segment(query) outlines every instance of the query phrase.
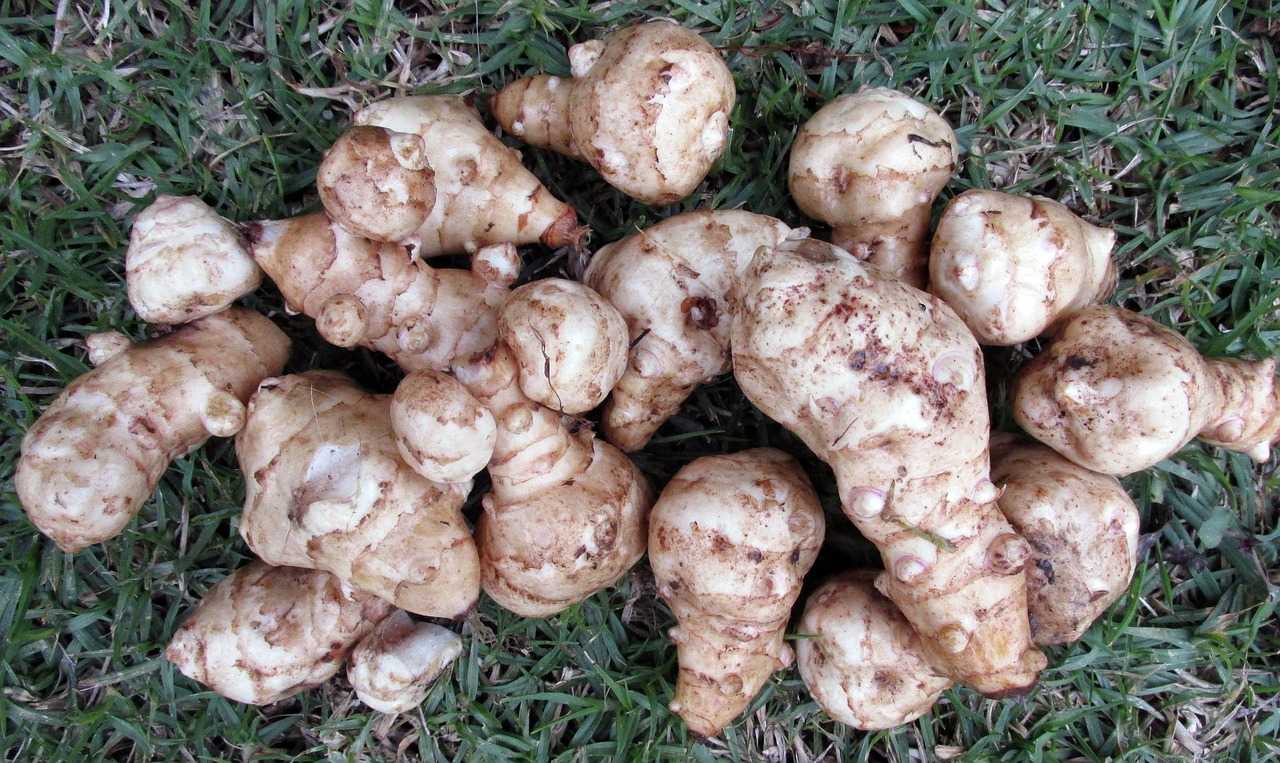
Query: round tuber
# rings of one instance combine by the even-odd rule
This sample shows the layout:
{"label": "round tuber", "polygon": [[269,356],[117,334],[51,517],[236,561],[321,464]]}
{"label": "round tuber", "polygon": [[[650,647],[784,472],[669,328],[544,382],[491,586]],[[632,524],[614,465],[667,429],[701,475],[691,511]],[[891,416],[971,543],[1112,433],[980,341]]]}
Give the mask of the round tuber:
{"label": "round tuber", "polygon": [[459,483],[468,482],[489,464],[496,440],[496,426],[490,411],[480,403],[453,377],[441,372],[419,371],[406,376],[396,388],[390,404],[391,423],[399,453],[406,463],[422,476],[431,481]]}
{"label": "round tuber", "polygon": [[410,238],[424,225],[435,203],[434,174],[427,159],[425,141],[417,134],[396,132],[376,126],[354,126],[342,135],[325,154],[317,171],[316,186],[327,214],[350,233],[377,241],[400,242]]}

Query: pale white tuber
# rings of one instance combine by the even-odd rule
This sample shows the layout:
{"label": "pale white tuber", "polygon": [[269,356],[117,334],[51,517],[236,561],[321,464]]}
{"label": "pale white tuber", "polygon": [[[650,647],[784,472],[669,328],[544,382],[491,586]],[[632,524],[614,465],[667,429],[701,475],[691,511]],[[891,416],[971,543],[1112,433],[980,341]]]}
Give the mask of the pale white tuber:
{"label": "pale white tuber", "polygon": [[423,477],[436,482],[468,482],[490,462],[496,439],[496,426],[490,411],[476,400],[456,379],[442,372],[420,371],[406,376],[396,388],[390,407],[391,424],[399,453],[406,463]]}
{"label": "pale white tuber", "polygon": [[342,135],[326,153],[317,171],[316,186],[327,214],[351,233],[376,241],[399,242],[410,238],[424,225],[435,203],[434,174],[426,157],[426,142],[417,134],[396,132],[376,126],[354,126]]}
{"label": "pale white tuber", "polygon": [[425,622],[416,622],[404,611],[397,611],[382,621],[352,652],[348,666],[348,678],[359,699],[374,710],[384,713],[400,713],[409,711],[421,704],[433,682],[462,651],[462,640],[456,633],[441,626]]}

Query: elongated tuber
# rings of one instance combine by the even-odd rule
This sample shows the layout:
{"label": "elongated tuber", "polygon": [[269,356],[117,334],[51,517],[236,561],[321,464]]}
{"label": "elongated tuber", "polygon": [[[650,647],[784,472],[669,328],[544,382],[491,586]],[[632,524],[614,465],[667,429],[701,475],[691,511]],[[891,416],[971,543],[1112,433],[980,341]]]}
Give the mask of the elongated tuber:
{"label": "elongated tuber", "polygon": [[350,650],[392,611],[392,607],[374,596],[346,589],[336,577],[320,571],[271,566],[257,560],[241,568],[213,587],[173,636],[164,657],[189,678],[232,700],[254,704],[269,704],[323,683],[338,671]]}
{"label": "elongated tuber", "polygon": [[877,266],[884,273],[923,289],[927,276],[927,235],[932,201],[951,178],[958,160],[957,140],[950,126],[932,108],[895,90],[868,87],[855,94],[839,96],[815,113],[801,128],[792,147],[789,174],[789,189],[798,206],[808,215],[832,225],[832,243]]}
{"label": "elongated tuber", "polygon": [[23,438],[15,479],[17,494],[31,521],[65,551],[73,552],[117,536],[144,505],[170,462],[196,448],[212,436],[231,436],[239,430],[245,418],[244,404],[262,379],[281,372],[289,352],[289,340],[270,320],[250,310],[234,307],[196,321],[162,338],[135,345],[118,333],[90,337],[91,356],[97,367],[73,381],[40,417]]}
{"label": "elongated tuber", "polygon": [[398,242],[411,238],[424,226],[435,202],[434,174],[427,159],[425,141],[418,134],[397,132],[374,126],[355,126],[342,135],[326,153],[317,171],[316,186],[326,211],[331,218],[353,234],[377,241]]}
{"label": "elongated tuber", "polygon": [[262,274],[250,255],[238,229],[198,198],[189,197],[160,196],[134,219],[125,265],[128,297],[139,317],[150,323],[175,324],[186,323],[221,311],[241,296],[255,290],[261,282]]}
{"label": "elongated tuber", "polygon": [[943,213],[930,248],[930,290],[950,304],[983,345],[1013,345],[1033,339],[1083,307],[1105,300],[1115,287],[1117,272],[1110,253],[1115,241],[1115,232],[1083,221],[1060,203],[1041,197],[1023,197],[991,191],[969,190],[952,200]]}
{"label": "elongated tuber", "polygon": [[922,640],[894,604],[876,590],[874,570],[846,572],[827,581],[810,595],[798,628],[797,652],[799,673],[816,702],[835,720],[862,730],[883,730],[913,721],[928,712],[943,691],[950,687],[953,681],[932,666]]}
{"label": "elongated tuber", "polygon": [[1006,434],[991,438],[992,479],[1004,488],[998,503],[1003,514],[1032,547],[1031,562],[1028,566],[1028,610],[1033,639],[1040,645],[1063,644],[1078,640],[1095,620],[1125,592],[1137,563],[1139,516],[1136,506],[1115,478],[1084,469],[1046,447]]}
{"label": "elongated tuber", "polygon": [[496,441],[496,425],[490,411],[476,400],[456,379],[442,372],[418,371],[405,377],[395,390],[390,407],[391,424],[399,453],[406,463],[423,477],[436,482],[468,482],[490,462]]}
{"label": "elongated tuber", "polygon": [[476,528],[484,591],[504,608],[526,617],[550,616],[617,582],[644,553],[647,514],[653,499],[647,480],[622,452],[595,438],[586,425],[531,401],[519,388],[517,364],[508,348],[501,343],[454,370],[457,376],[492,412],[497,424],[496,444],[489,470],[493,490],[482,499],[483,512]]}
{"label": "elongated tuber", "polygon": [[348,666],[348,678],[360,700],[378,712],[397,713],[410,711],[422,703],[432,683],[462,651],[462,642],[459,636],[446,628],[428,622],[414,622],[404,611],[397,611],[382,621],[353,651]]}
{"label": "elongated tuber", "polygon": [[478,599],[480,578],[477,551],[461,510],[470,489],[470,482],[438,483],[423,479],[401,459],[391,425],[390,396],[367,394],[341,373],[316,371],[266,380],[250,402],[246,424],[236,440],[237,455],[247,484],[241,534],[254,552],[268,563],[325,570],[352,587],[374,594],[416,614],[454,618],[463,615]]}
{"label": "elongated tuber", "polygon": [[736,96],[733,77],[718,52],[697,34],[669,21],[654,21],[624,28],[605,38],[571,46],[569,54],[573,77],[569,80],[543,75],[516,80],[492,99],[493,114],[504,130],[528,142],[590,163],[612,186],[647,204],[672,204],[693,192],[727,145],[730,117]]}
{"label": "elongated tuber", "polygon": [[583,280],[610,301],[627,321],[631,343],[628,367],[615,387],[604,413],[604,433],[610,442],[626,451],[641,450],[663,423],[675,413],[697,386],[730,370],[730,333],[736,308],[735,285],[758,248],[775,246],[790,237],[807,235],[807,231],[791,229],[774,218],[742,211],[697,211],[677,215],[629,237],[601,248],[594,256]]}
{"label": "elongated tuber", "polygon": [[819,501],[801,467],[785,453],[770,449],[754,449],[735,454],[700,458],[681,468],[655,503],[649,527],[649,555],[660,595],[668,602],[679,624],[669,634],[678,651],[680,670],[671,710],[683,717],[692,732],[712,737],[743,712],[771,674],[792,664],[792,650],[783,643],[784,631],[804,577],[817,556],[824,535],[824,517]]}
{"label": "elongated tuber", "polygon": [[1272,444],[1280,438],[1280,392],[1276,384],[1276,358],[1257,361],[1205,358],[1180,334],[1136,313],[1110,306],[1093,306],[1078,313],[1059,329],[1051,346],[1020,370],[1014,389],[1014,418],[1029,434],[1081,466],[1104,474],[1123,475],[1145,469],[1172,455],[1197,436],[1211,444],[1249,454],[1257,462],[1267,461]]}
{"label": "elongated tuber", "polygon": [[886,568],[876,586],[899,607],[920,635],[931,660],[950,677],[994,697],[1031,687],[1047,660],[1030,642],[1023,566],[1031,550],[998,512],[996,488],[989,479],[987,444],[990,429],[980,347],[953,311],[939,300],[861,263],[836,247],[809,238],[758,252],[740,285],[741,301],[732,336],[734,372],[746,396],[768,415],[796,434],[834,470],[844,511],[866,537],[879,548]]}
{"label": "elongated tuber", "polygon": [[354,116],[355,125],[381,127],[391,131],[418,135],[423,141],[426,161],[434,174],[435,201],[425,221],[411,238],[398,240],[413,246],[418,257],[475,252],[489,244],[531,244],[541,242],[552,249],[576,243],[582,235],[573,209],[557,199],[521,164],[519,155],[496,138],[485,127],[476,111],[454,96],[415,96],[388,99],[370,104]]}

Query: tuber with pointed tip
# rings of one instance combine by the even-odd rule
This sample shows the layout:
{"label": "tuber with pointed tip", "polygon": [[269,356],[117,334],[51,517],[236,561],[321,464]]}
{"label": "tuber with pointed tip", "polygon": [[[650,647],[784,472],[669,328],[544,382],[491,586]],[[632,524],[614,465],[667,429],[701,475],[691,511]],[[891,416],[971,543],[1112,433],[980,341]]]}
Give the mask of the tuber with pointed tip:
{"label": "tuber with pointed tip", "polygon": [[426,142],[418,134],[397,132],[376,126],[355,126],[346,131],[326,152],[317,171],[316,184],[321,200],[329,216],[352,234],[377,241],[399,242],[413,237],[425,224],[436,201],[434,175],[426,155]]}
{"label": "tuber with pointed tip", "polygon": [[980,348],[966,327],[945,303],[856,260],[843,250],[810,238],[759,251],[739,284],[740,303],[732,334],[734,372],[744,394],[765,413],[799,436],[817,456],[833,467],[844,512],[880,551],[886,569],[876,586],[897,605],[919,634],[931,661],[952,678],[993,697],[1019,692],[1032,686],[1047,660],[1031,643],[1023,567],[1031,551],[996,508],[997,490],[989,479],[987,446],[990,428]]}
{"label": "tuber with pointed tip", "polygon": [[347,672],[348,678],[359,699],[374,710],[384,713],[400,713],[410,711],[422,703],[431,685],[462,651],[462,639],[451,630],[428,622],[416,622],[404,611],[396,611],[382,621],[356,647],[351,654]]}
{"label": "tuber with pointed tip", "polygon": [[245,480],[245,505],[240,531],[250,548],[267,563],[325,570],[356,589],[375,594],[403,609],[426,616],[456,618],[466,613],[478,599],[480,578],[477,550],[461,509],[471,488],[471,482],[436,483],[422,477],[401,460],[392,426],[390,396],[369,394],[337,372],[313,371],[265,380],[250,402],[245,427],[236,438],[236,451]]}
{"label": "tuber with pointed tip", "polygon": [[807,235],[807,230],[793,230],[775,218],[742,211],[697,211],[677,215],[598,250],[582,279],[614,305],[626,320],[630,337],[629,361],[605,408],[603,426],[606,439],[626,452],[642,449],[660,426],[676,412],[696,387],[730,370],[730,333],[736,308],[735,285],[758,248],[775,246],[790,237]]}
{"label": "tuber with pointed tip", "polygon": [[1026,197],[985,190],[968,190],[950,201],[943,213],[930,246],[930,290],[949,304],[984,345],[1014,345],[1033,339],[1084,307],[1106,300],[1114,289],[1118,272],[1110,253],[1116,239],[1114,231],[1085,222],[1060,203],[1039,196]]}
{"label": "tuber with pointed tip", "polygon": [[931,665],[929,655],[919,636],[895,605],[876,590],[874,570],[855,570],[830,578],[809,596],[797,630],[796,653],[799,672],[815,701],[835,720],[863,731],[884,730],[910,722],[927,713],[953,681]]}
{"label": "tuber with pointed tip", "polygon": [[507,132],[527,142],[590,163],[610,185],[647,204],[671,204],[693,193],[728,144],[729,121],[736,95],[733,77],[719,53],[696,33],[669,21],[658,20],[623,28],[604,38],[574,45],[568,50],[573,79],[542,75],[520,79],[506,86],[492,101],[493,116]]}
{"label": "tuber with pointed tip", "polygon": [[1053,343],[1019,372],[1014,388],[1014,417],[1024,430],[1078,465],[1105,474],[1124,475],[1145,469],[1168,457],[1197,437],[1213,445],[1247,453],[1257,462],[1267,462],[1272,445],[1280,438],[1280,391],[1276,384],[1276,358],[1259,361],[1205,358],[1182,335],[1143,316],[1113,306],[1094,306],[1077,313],[1058,330]]}
{"label": "tuber with pointed tip", "polygon": [[794,202],[808,215],[832,226],[832,243],[877,266],[884,273],[922,289],[927,279],[927,236],[932,201],[952,177],[958,160],[957,140],[949,124],[930,107],[902,93],[886,88],[865,88],[856,93],[839,96],[821,108],[800,128],[791,151],[788,182]]}
{"label": "tuber with pointed tip", "polygon": [[320,571],[271,566],[258,560],[239,569],[213,587],[175,633],[163,656],[187,677],[234,701],[260,705],[270,704],[320,684],[337,673],[350,650],[393,610],[391,606],[374,596],[346,589],[336,577]]}
{"label": "tuber with pointed tip", "polygon": [[194,322],[164,337],[134,345],[118,332],[90,336],[87,341],[91,358],[97,367],[74,380],[29,429],[23,439],[14,481],[20,502],[34,525],[66,551],[73,552],[117,536],[148,500],[169,463],[203,444],[210,436],[229,437],[239,430],[245,418],[244,404],[262,379],[280,373],[288,357],[289,340],[270,320],[250,310],[234,307]]}
{"label": "tuber with pointed tip", "polygon": [[655,505],[650,519],[648,550],[659,593],[671,608],[678,624],[669,633],[677,648],[680,668],[671,711],[683,717],[691,732],[708,737],[716,735],[744,710],[772,674],[791,665],[793,654],[782,638],[805,575],[815,560],[824,535],[824,515],[809,480],[794,459],[775,449],[753,449],[734,454],[699,458],[683,467],[665,488]]}
{"label": "tuber with pointed tip", "polygon": [[1003,514],[1032,547],[1027,573],[1029,619],[1034,640],[1041,645],[1067,644],[1078,640],[1095,620],[1125,592],[1135,569],[1140,518],[1136,507],[1117,479],[1084,469],[1046,447],[1011,435],[1001,433],[991,438],[992,479],[1004,488],[998,503]]}

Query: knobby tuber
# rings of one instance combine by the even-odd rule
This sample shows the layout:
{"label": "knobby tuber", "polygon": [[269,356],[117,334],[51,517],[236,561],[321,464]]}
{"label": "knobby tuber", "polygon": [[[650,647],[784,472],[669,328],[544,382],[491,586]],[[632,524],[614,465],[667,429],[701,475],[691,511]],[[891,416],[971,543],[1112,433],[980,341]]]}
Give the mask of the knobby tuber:
{"label": "knobby tuber", "polygon": [[1103,474],[1123,475],[1145,469],[1172,455],[1196,437],[1214,445],[1248,453],[1256,462],[1268,461],[1272,444],[1280,438],[1280,392],[1276,385],[1276,358],[1257,361],[1205,358],[1180,334],[1140,315],[1112,306],[1092,306],[1076,314],[1059,329],[1050,347],[1020,370],[1014,389],[1014,415],[1021,428],[1075,463]]}
{"label": "knobby tuber", "polygon": [[914,720],[929,711],[941,693],[952,685],[952,681],[932,666],[922,640],[894,604],[878,592],[874,583],[877,572],[860,570],[844,573],[827,581],[809,596],[798,628],[797,653],[799,673],[816,702],[835,720],[862,730],[885,730]]}
{"label": "knobby tuber", "polygon": [[930,247],[930,289],[949,304],[960,316],[983,345],[1013,345],[1033,339],[1083,307],[1106,300],[1115,287],[1117,272],[1110,253],[1115,241],[1115,232],[1083,221],[1060,203],[1041,197],[1024,197],[984,190],[970,190],[951,200],[943,213]]}
{"label": "knobby tuber", "polygon": [[793,230],[774,218],[742,211],[697,211],[677,215],[631,236],[601,248],[592,259],[583,280],[612,303],[625,318],[630,336],[629,362],[606,407],[603,426],[606,439],[626,452],[640,450],[667,419],[674,415],[697,386],[730,370],[730,332],[736,307],[735,284],[758,248],[775,246],[790,237],[807,235],[807,230]]}
{"label": "knobby tuber", "polygon": [[125,265],[129,301],[140,318],[150,323],[173,324],[186,323],[221,311],[241,296],[255,290],[261,282],[262,274],[250,255],[237,227],[197,198],[161,195],[134,219]]}
{"label": "knobby tuber", "polygon": [[184,675],[235,701],[260,705],[275,702],[324,682],[338,671],[350,650],[393,610],[391,606],[376,597],[347,589],[336,577],[320,571],[272,566],[258,560],[240,568],[213,587],[174,635],[164,654]]}
{"label": "knobby tuber", "polygon": [[244,404],[262,379],[280,373],[288,357],[289,340],[270,320],[250,310],[234,307],[201,319],[163,337],[134,346],[118,332],[89,337],[90,357],[97,367],[76,379],[46,410],[24,436],[14,481],[18,496],[31,521],[65,551],[73,552],[119,535],[152,494],[165,469],[176,458],[200,446],[211,436],[231,436],[239,430],[245,418]]}
{"label": "knobby tuber", "polygon": [[422,478],[401,459],[391,425],[390,396],[369,394],[337,372],[315,371],[265,380],[249,403],[247,420],[235,443],[247,485],[241,533],[252,550],[270,564],[326,570],[346,583],[420,615],[454,618],[462,616],[478,599],[480,578],[477,550],[461,510],[471,487],[470,482],[438,483]]}
{"label": "knobby tuber", "polygon": [[824,533],[824,517],[819,501],[801,467],[785,453],[770,449],[752,449],[735,454],[700,458],[684,466],[669,483],[654,506],[649,527],[649,556],[660,594],[668,603],[679,624],[668,633],[678,649],[679,675],[671,710],[683,717],[691,731],[704,736],[714,736],[743,711],[773,673],[792,664],[792,650],[782,642],[785,628],[805,575],[816,558]]}
{"label": "knobby tuber", "polygon": [[316,186],[326,211],[333,220],[355,235],[378,241],[401,242],[413,237],[425,224],[436,201],[434,174],[427,159],[425,141],[417,134],[396,132],[377,126],[354,126],[340,137],[326,153],[317,171]]}
{"label": "knobby tuber", "polygon": [[458,635],[444,627],[426,622],[416,622],[403,611],[397,611],[385,619],[355,647],[348,664],[348,678],[359,699],[374,710],[384,713],[398,713],[410,711],[422,703],[431,685],[437,678],[462,651],[462,641]]}
{"label": "knobby tuber", "polygon": [[991,445],[992,479],[1004,487],[998,503],[1003,514],[1032,547],[1031,562],[1028,566],[1028,607],[1033,639],[1040,645],[1064,644],[1078,640],[1095,620],[1125,592],[1136,566],[1139,519],[1138,510],[1116,478],[1085,470],[1046,447],[1007,434],[993,436]]}
{"label": "knobby tuber", "polygon": [[610,185],[647,204],[672,204],[693,192],[728,144],[729,121],[736,95],[733,77],[718,52],[697,34],[669,21],[654,21],[624,28],[605,38],[571,46],[569,55],[573,78],[569,80],[543,75],[516,80],[496,95],[492,103],[493,115],[505,131],[528,142],[590,163]]}
{"label": "knobby tuber", "polygon": [[932,108],[895,90],[868,87],[854,94],[840,96],[816,112],[800,129],[792,148],[789,172],[789,190],[796,203],[808,215],[832,225],[832,243],[879,267],[882,272],[923,289],[927,276],[927,234],[932,201],[951,178],[958,160],[957,140],[950,126]]}
{"label": "knobby tuber", "polygon": [[996,508],[997,489],[989,479],[987,446],[990,429],[980,347],[953,311],[938,299],[861,263],[839,248],[809,238],[758,252],[740,284],[741,301],[732,332],[733,368],[745,395],[769,416],[801,437],[813,452],[833,467],[845,513],[880,550],[886,569],[876,582],[918,631],[931,660],[949,676],[994,697],[1031,687],[1047,660],[1030,642],[1023,566],[1031,551]]}
{"label": "knobby tuber", "polygon": [[484,469],[491,459],[496,440],[496,425],[490,411],[476,400],[456,379],[442,372],[420,371],[406,376],[396,388],[390,404],[391,423],[399,453],[406,463],[423,477],[436,482],[467,482]]}

